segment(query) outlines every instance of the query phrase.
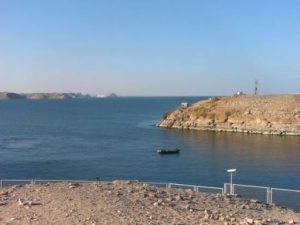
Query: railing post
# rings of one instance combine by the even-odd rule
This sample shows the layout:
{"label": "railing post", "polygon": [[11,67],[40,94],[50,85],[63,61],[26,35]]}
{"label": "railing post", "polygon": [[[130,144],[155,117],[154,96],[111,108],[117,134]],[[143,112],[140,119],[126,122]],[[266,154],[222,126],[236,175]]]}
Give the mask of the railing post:
{"label": "railing post", "polygon": [[197,193],[197,186],[195,186],[193,188],[195,193],[196,191]]}
{"label": "railing post", "polygon": [[272,188],[270,188],[269,195],[269,204],[273,204],[273,193]]}
{"label": "railing post", "polygon": [[272,197],[273,193],[272,188],[268,187],[270,188],[267,188],[267,204],[272,204],[273,202],[273,198],[272,200],[273,196]]}
{"label": "railing post", "polygon": [[2,180],[1,178],[0,183],[0,188],[2,188],[3,187]]}

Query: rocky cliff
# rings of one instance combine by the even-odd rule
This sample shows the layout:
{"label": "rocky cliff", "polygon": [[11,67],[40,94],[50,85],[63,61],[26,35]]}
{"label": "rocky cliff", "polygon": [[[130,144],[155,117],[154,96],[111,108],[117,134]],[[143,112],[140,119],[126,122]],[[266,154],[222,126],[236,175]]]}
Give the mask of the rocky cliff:
{"label": "rocky cliff", "polygon": [[293,95],[260,95],[262,96],[246,95],[234,96],[230,97],[214,98],[196,103],[189,107],[180,107],[173,112],[165,114],[162,120],[158,125],[160,127],[171,128],[190,129],[218,131],[252,133],[286,135],[300,135],[300,94],[295,94]]}

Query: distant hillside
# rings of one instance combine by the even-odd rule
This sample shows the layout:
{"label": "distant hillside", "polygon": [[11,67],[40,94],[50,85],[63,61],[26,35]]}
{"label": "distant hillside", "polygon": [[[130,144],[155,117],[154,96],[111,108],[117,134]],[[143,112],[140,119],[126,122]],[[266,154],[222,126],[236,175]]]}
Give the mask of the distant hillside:
{"label": "distant hillside", "polygon": [[294,94],[292,95],[276,95],[264,96],[244,95],[229,97],[217,98],[213,98],[209,100],[201,101],[189,107],[181,107],[173,112],[165,114],[163,120],[157,125],[160,127],[171,128],[204,130],[234,132],[253,133],[268,134],[291,135],[300,135],[300,94]]}
{"label": "distant hillside", "polygon": [[37,99],[35,100],[42,99],[65,99],[84,98],[90,98],[90,96],[89,95],[85,95],[78,93],[30,93],[22,94],[6,92],[0,92],[0,100],[19,99],[33,99],[31,100]]}
{"label": "distant hillside", "polygon": [[24,99],[27,97],[25,96],[20,94],[7,92],[0,92],[0,100],[11,99]]}
{"label": "distant hillside", "polygon": [[109,94],[99,94],[94,97],[98,98],[113,98],[118,97],[117,94],[113,93]]}

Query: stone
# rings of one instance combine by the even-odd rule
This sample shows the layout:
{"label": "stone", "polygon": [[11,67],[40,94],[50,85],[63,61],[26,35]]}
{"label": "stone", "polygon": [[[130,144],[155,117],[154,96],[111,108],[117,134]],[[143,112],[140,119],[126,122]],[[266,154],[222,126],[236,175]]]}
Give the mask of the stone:
{"label": "stone", "polygon": [[260,220],[254,220],[254,224],[257,225],[262,225],[264,223]]}
{"label": "stone", "polygon": [[235,222],[236,220],[236,218],[232,217],[230,218],[230,222]]}
{"label": "stone", "polygon": [[23,200],[22,199],[18,199],[18,205],[20,206],[24,206],[25,204]]}
{"label": "stone", "polygon": [[225,221],[225,217],[221,216],[219,217],[219,221]]}
{"label": "stone", "polygon": [[209,219],[211,217],[212,213],[210,210],[205,210],[204,213],[204,217],[205,219]]}
{"label": "stone", "polygon": [[175,197],[176,201],[178,201],[182,200],[182,197],[180,195],[176,195]]}
{"label": "stone", "polygon": [[247,221],[247,224],[253,224],[254,222],[254,220],[250,218],[246,217],[245,220],[246,223]]}
{"label": "stone", "polygon": [[15,185],[10,188],[13,189],[24,187],[21,185]]}
{"label": "stone", "polygon": [[219,215],[217,214],[212,214],[210,218],[213,220],[218,220],[219,219]]}

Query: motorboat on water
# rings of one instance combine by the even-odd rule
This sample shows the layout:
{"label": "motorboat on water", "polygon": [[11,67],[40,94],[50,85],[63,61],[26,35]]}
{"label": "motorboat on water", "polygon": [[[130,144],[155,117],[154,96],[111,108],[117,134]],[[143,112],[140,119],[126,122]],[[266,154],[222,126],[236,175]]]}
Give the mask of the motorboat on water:
{"label": "motorboat on water", "polygon": [[177,149],[161,149],[157,150],[157,153],[162,154],[179,154],[180,153],[180,149],[176,148]]}

